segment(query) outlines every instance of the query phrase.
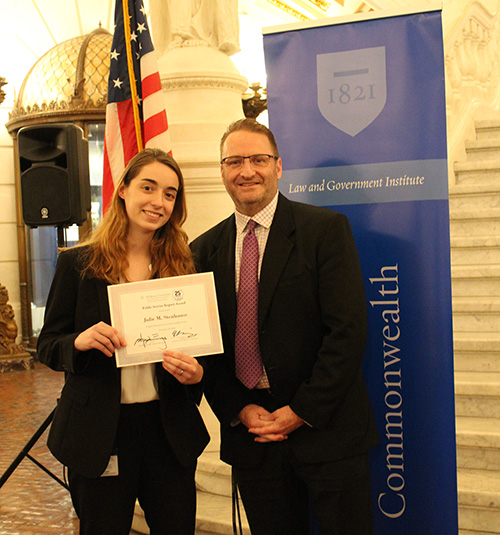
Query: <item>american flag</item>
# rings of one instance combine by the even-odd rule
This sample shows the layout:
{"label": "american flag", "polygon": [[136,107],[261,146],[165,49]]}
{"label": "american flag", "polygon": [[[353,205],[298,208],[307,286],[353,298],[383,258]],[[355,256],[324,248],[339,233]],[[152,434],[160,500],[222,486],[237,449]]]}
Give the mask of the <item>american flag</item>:
{"label": "american flag", "polygon": [[115,29],[111,48],[106,117],[104,152],[103,199],[104,211],[108,207],[114,188],[124,169],[132,157],[145,147],[157,147],[171,153],[171,148],[166,111],[156,57],[148,27],[145,9],[142,0],[116,0],[115,9]]}

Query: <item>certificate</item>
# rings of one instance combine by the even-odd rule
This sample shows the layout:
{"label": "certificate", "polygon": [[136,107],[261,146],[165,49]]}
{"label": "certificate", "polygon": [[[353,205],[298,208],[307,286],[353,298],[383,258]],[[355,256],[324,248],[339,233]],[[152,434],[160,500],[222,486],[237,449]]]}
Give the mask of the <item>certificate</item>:
{"label": "certificate", "polygon": [[122,333],[128,345],[115,351],[117,366],[121,367],[163,361],[163,350],[168,349],[179,351],[195,357],[203,355],[222,353],[223,349],[213,272],[209,272],[107,286],[112,326]]}

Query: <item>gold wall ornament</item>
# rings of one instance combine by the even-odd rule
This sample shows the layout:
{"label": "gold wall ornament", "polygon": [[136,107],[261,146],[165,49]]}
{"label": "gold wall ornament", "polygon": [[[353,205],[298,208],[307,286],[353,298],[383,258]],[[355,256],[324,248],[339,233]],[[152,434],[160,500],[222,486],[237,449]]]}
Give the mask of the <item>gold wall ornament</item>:
{"label": "gold wall ornament", "polygon": [[2,88],[5,84],[6,86],[8,83],[4,77],[0,76],[0,103],[1,105],[4,101],[6,96],[5,90],[4,92]]}
{"label": "gold wall ornament", "polygon": [[246,118],[256,119],[263,111],[267,109],[267,103],[266,88],[264,88],[258,83],[252,83],[249,87],[252,93],[245,92],[242,97],[243,110]]}

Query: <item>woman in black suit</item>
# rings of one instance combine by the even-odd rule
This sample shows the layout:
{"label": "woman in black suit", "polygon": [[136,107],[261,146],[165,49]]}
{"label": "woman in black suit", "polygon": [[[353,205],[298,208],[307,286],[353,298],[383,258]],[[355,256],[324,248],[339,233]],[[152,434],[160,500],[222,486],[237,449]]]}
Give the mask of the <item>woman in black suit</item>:
{"label": "woman in black suit", "polygon": [[136,498],[140,502],[152,535],[194,534],[196,500],[194,477],[197,458],[208,443],[209,437],[196,405],[201,395],[202,367],[196,359],[177,352],[165,351],[162,363],[117,368],[113,352],[126,344],[122,334],[111,326],[107,293],[107,285],[194,273],[195,269],[182,227],[186,214],[183,178],[177,163],[167,154],[157,149],[145,149],[131,160],[115,190],[109,209],[91,238],[82,245],[61,252],[47,303],[44,326],[38,340],[38,358],[52,369],[65,372],[66,379],[50,430],[48,445],[55,457],[69,469],[69,482],[73,503],[80,520],[80,533],[84,535],[129,535]]}

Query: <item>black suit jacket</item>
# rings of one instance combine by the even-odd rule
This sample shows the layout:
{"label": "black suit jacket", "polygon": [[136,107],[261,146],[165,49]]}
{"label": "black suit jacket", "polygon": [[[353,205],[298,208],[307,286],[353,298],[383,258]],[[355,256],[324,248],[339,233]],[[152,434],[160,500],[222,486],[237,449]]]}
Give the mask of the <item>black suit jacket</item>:
{"label": "black suit jacket", "polygon": [[[288,441],[298,459],[304,462],[320,462],[351,457],[366,451],[377,442],[377,433],[361,367],[366,338],[366,306],[362,276],[356,248],[348,220],[345,216],[330,210],[292,202],[280,194],[263,259],[259,285],[259,339],[262,357],[269,379],[276,408],[288,405],[308,423],[292,433]],[[263,445],[256,443],[243,425],[234,425],[235,417],[244,406],[251,402],[249,391],[235,378],[234,347],[236,320],[236,297],[234,281],[235,219],[233,215],[194,240],[192,247],[199,271],[214,271],[224,339],[224,357],[207,357],[210,365],[205,375],[205,391],[207,399],[221,423],[221,458],[230,464],[252,466],[258,462],[264,450]]]}
{"label": "black suit jacket", "polygon": [[[78,334],[101,320],[110,324],[110,318],[106,282],[93,278],[81,278],[82,254],[83,248],[77,247],[60,253],[47,304],[44,324],[38,340],[38,358],[52,369],[65,372],[66,379],[50,430],[48,444],[51,451],[60,462],[86,477],[98,477],[105,469],[113,450],[120,411],[121,387],[120,371],[116,366],[115,358],[110,358],[96,350],[81,352],[74,349],[74,341]],[[209,441],[209,437],[195,402],[197,387],[184,387],[162,368],[161,364],[156,364],[163,425],[166,436],[180,462],[186,466],[194,463]]]}

